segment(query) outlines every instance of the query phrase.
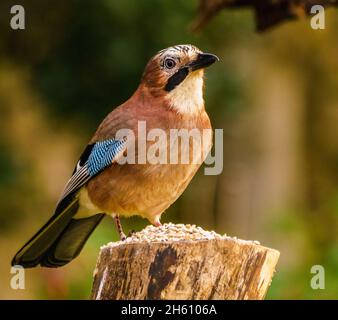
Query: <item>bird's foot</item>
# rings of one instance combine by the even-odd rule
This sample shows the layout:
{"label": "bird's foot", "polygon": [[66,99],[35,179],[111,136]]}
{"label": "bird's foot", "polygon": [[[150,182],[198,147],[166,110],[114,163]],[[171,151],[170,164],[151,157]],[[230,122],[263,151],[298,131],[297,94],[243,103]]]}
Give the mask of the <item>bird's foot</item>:
{"label": "bird's foot", "polygon": [[154,219],[153,225],[157,227],[163,226],[162,225],[160,221],[158,217],[155,221]]}
{"label": "bird's foot", "polygon": [[120,241],[125,241],[127,238],[127,236],[123,233],[121,234],[120,235]]}
{"label": "bird's foot", "polygon": [[129,231],[127,237],[130,237],[135,233],[137,232],[133,229]]}

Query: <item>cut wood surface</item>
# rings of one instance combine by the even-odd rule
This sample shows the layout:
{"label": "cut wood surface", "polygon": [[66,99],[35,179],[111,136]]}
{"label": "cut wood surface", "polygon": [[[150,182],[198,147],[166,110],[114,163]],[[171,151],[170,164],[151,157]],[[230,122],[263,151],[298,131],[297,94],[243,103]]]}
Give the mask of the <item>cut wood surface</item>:
{"label": "cut wood surface", "polygon": [[221,236],[212,231],[206,231],[199,227],[187,225],[166,224],[160,227],[149,226],[140,232],[134,234],[125,241],[109,244],[101,248],[94,275],[94,281],[92,291],[92,299],[104,300],[109,299],[264,299],[272,279],[279,256],[279,251],[262,246],[256,242],[242,240],[225,236]]}

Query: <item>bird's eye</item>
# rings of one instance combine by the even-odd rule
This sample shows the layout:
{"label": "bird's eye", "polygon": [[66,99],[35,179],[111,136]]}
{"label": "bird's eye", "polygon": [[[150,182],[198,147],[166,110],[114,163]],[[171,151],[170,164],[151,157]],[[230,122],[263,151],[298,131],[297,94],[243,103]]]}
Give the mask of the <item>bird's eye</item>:
{"label": "bird's eye", "polygon": [[166,60],[165,58],[164,64],[167,69],[171,69],[175,67],[176,63],[175,60],[174,60],[171,58],[167,58]]}

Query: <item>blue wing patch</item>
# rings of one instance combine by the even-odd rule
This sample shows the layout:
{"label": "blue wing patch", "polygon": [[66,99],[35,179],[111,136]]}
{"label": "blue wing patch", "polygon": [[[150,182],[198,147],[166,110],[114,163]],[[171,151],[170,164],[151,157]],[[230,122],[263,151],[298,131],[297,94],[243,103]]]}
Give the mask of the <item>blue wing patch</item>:
{"label": "blue wing patch", "polygon": [[107,166],[111,164],[113,160],[119,152],[124,149],[125,142],[120,140],[115,140],[111,139],[109,140],[101,141],[96,143],[93,148],[89,156],[88,160],[87,169],[90,176],[94,176]]}
{"label": "blue wing patch", "polygon": [[64,190],[57,204],[59,204],[69,195],[80,189],[84,185],[94,176],[104,169],[106,167],[112,164],[120,152],[124,150],[126,145],[126,141],[120,140],[109,139],[107,140],[97,142],[93,145],[89,145],[85,150],[80,158],[75,168],[72,176],[66,185]]}

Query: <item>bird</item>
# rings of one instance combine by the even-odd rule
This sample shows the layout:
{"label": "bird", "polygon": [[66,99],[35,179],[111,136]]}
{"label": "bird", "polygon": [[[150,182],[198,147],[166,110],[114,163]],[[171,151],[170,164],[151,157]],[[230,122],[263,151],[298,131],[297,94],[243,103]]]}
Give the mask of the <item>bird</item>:
{"label": "bird", "polygon": [[[53,268],[64,266],[78,256],[89,237],[106,214],[112,216],[121,240],[126,239],[119,217],[141,216],[156,226],[161,226],[160,218],[162,214],[184,191],[206,157],[205,153],[201,153],[202,148],[208,153],[212,147],[212,133],[203,138],[203,144],[197,151],[199,162],[193,163],[191,159],[193,142],[190,141],[186,150],[190,157],[188,163],[155,163],[156,154],[144,161],[124,161],[129,155],[146,156],[156,141],[146,141],[143,153],[139,149],[131,148],[143,140],[138,131],[140,122],[146,126],[146,133],[158,129],[167,134],[173,129],[180,130],[212,130],[211,123],[204,105],[204,69],[220,59],[215,55],[203,52],[192,44],[177,45],[161,50],[149,60],[143,72],[139,86],[129,99],[109,113],[99,126],[78,160],[77,164],[58,201],[53,215],[47,222],[16,254],[12,260],[12,266],[19,265],[24,268],[42,267]],[[172,151],[172,144],[159,143],[159,151]],[[120,132],[128,132],[123,136],[119,136]]]}

